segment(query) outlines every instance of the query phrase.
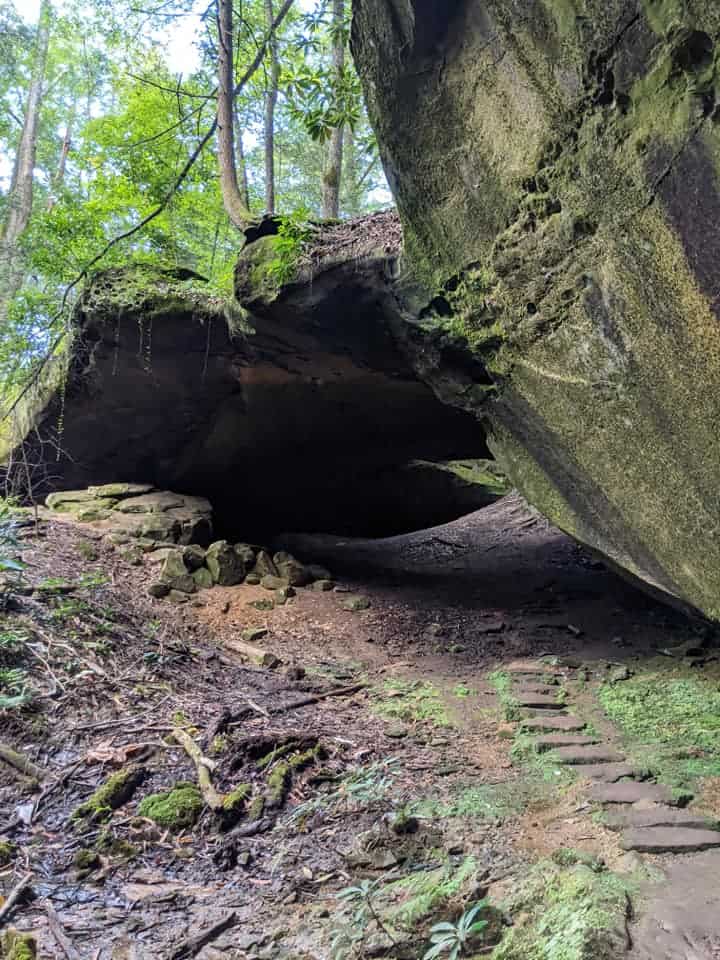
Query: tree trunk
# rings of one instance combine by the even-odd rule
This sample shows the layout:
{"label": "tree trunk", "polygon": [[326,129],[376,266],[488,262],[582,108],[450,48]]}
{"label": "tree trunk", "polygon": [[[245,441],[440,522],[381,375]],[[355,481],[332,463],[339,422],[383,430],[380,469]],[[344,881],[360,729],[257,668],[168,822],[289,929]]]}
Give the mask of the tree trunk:
{"label": "tree trunk", "polygon": [[[338,219],[340,208],[340,195],[343,154],[343,124],[332,131],[329,143],[327,159],[322,184],[322,216],[326,219]],[[345,14],[345,0],[333,0],[332,22],[334,31],[333,48],[333,66],[337,81],[339,80],[345,65],[345,45],[342,27]]]}
{"label": "tree trunk", "polygon": [[[265,100],[264,131],[265,155],[265,205],[266,213],[272,216],[275,212],[275,170],[274,145],[275,110],[277,101],[280,70],[276,38],[273,34],[269,44],[270,58],[270,69]],[[267,30],[271,31],[274,19],[273,0],[265,0],[265,11]]]}
{"label": "tree trunk", "polygon": [[52,181],[50,194],[48,198],[47,206],[47,210],[51,211],[57,201],[57,193],[64,183],[67,161],[68,156],[72,145],[72,132],[75,120],[76,107],[73,104],[71,111],[66,127],[61,148],[60,156],[57,169]]}
{"label": "tree trunk", "polygon": [[40,111],[41,107],[49,41],[51,15],[52,11],[50,0],[42,0],[39,17],[32,71],[25,109],[22,131],[15,158],[8,198],[7,215],[0,231],[0,327],[6,322],[9,305],[22,286],[24,275],[24,262],[19,243],[28,225],[32,211],[35,165]]}
{"label": "tree trunk", "polygon": [[219,177],[224,206],[230,220],[238,229],[243,230],[251,218],[250,213],[243,201],[239,188],[235,156],[234,127],[233,123],[235,94],[234,89],[233,26],[232,0],[217,0],[218,44],[218,103],[217,116]]}
{"label": "tree trunk", "polygon": [[249,212],[251,212],[251,208],[247,170],[247,165],[244,151],[241,126],[237,109],[234,110],[234,128],[236,148],[236,160],[242,200]]}

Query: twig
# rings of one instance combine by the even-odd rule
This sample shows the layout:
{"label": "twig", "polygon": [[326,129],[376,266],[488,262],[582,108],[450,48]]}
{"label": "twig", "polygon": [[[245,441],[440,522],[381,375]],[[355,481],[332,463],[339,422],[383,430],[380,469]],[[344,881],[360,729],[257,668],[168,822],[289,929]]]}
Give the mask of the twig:
{"label": "twig", "polygon": [[48,919],[48,923],[55,938],[68,960],[82,960],[81,956],[74,946],[71,940],[67,937],[59,917],[53,906],[47,900],[43,905]]}
{"label": "twig", "polygon": [[29,885],[33,875],[29,873],[23,877],[13,889],[0,909],[0,926],[14,908],[24,891]]}
{"label": "twig", "polygon": [[272,715],[276,716],[304,706],[313,704],[328,698],[338,696],[349,696],[367,687],[366,682],[354,685],[335,689],[322,693],[306,697],[277,708],[271,711]]}
{"label": "twig", "polygon": [[175,726],[173,730],[173,735],[177,741],[194,762],[197,770],[198,781],[204,800],[213,812],[223,809],[223,798],[214,787],[210,775],[210,770],[215,768],[213,762],[204,756],[200,749],[187,732]]}
{"label": "twig", "polygon": [[45,771],[36,765],[22,754],[16,751],[10,747],[0,742],[0,758],[26,775],[40,781],[45,777]]}
{"label": "twig", "polygon": [[188,938],[184,941],[169,954],[168,960],[183,960],[194,957],[199,953],[202,948],[235,924],[237,920],[236,912],[231,912],[222,920],[203,931]]}
{"label": "twig", "polygon": [[40,807],[50,794],[60,787],[64,785],[71,775],[84,764],[84,760],[80,760],[73,764],[64,771],[51,783],[43,789],[35,801],[30,817],[29,823],[31,824]]}

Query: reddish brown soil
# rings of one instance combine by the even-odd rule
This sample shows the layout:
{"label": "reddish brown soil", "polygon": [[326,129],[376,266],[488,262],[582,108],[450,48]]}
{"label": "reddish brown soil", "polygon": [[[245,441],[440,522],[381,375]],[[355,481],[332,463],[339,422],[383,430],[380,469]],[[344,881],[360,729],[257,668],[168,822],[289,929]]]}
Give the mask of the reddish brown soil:
{"label": "reddish brown soil", "polygon": [[[126,566],[115,553],[54,522],[24,540],[29,582],[60,576],[76,583],[83,573],[108,574],[108,584],[78,588],[69,596],[88,605],[78,613],[58,613],[63,601],[21,597],[5,619],[7,628],[28,630],[37,651],[26,663],[37,691],[34,709],[5,714],[1,737],[48,771],[43,789],[51,788],[28,825],[28,815],[39,795],[25,792],[4,765],[0,769],[0,835],[18,844],[19,856],[0,871],[0,888],[6,895],[27,872],[35,899],[22,900],[11,922],[39,931],[42,958],[63,955],[48,926],[45,905],[51,903],[81,956],[101,960],[169,958],[185,936],[234,913],[234,925],[195,955],[205,958],[326,958],[328,914],[336,909],[335,893],[356,877],[347,855],[357,835],[409,800],[448,798],[461,787],[514,782],[520,775],[509,760],[509,742],[499,735],[496,696],[485,680],[489,670],[512,659],[548,653],[579,656],[586,660],[625,661],[680,642],[697,628],[644,595],[584,554],[573,542],[513,498],[442,528],[380,542],[295,537],[291,545],[302,559],[327,562],[343,590],[369,598],[370,609],[352,613],[341,606],[349,594],[302,589],[293,601],[266,614],[247,605],[266,593],[257,587],[214,588],[183,607],[145,598],[149,569]],[[207,811],[194,829],[176,836],[136,817],[136,800],[180,780],[196,780],[193,763],[169,737],[174,722],[186,723],[206,752],[223,711],[232,715],[213,780],[222,792],[244,781],[264,790],[264,776],[242,758],[245,743],[257,734],[309,734],[322,744],[325,759],[296,775],[285,803],[254,837],[222,832]],[[523,816],[484,821],[427,820],[401,864],[421,862],[439,849],[477,858],[488,885],[498,884],[535,858],[565,844],[613,857],[615,840],[591,823],[571,792],[560,805],[531,807]],[[139,745],[147,776],[135,799],[112,815],[111,833],[137,848],[130,863],[108,854],[90,876],[79,881],[72,863],[76,851],[97,841],[100,826],[72,827],[68,816],[117,765],[129,745]],[[439,728],[427,719],[409,717],[401,740],[386,735],[396,723],[377,713],[397,699],[391,683],[421,679],[438,689],[452,726]],[[261,643],[284,661],[274,672],[249,666],[227,651],[223,643],[251,625],[268,628]],[[341,778],[369,767],[377,770],[369,798],[357,801]],[[362,682],[363,690],[268,716],[302,697]],[[339,787],[346,792],[330,806],[316,805],[301,819],[290,817],[301,806]],[[318,765],[331,780],[329,787],[317,782]],[[389,785],[383,793],[376,784],[386,773]],[[472,696],[457,695],[458,685],[472,689]],[[98,559],[83,559],[92,548]]]}

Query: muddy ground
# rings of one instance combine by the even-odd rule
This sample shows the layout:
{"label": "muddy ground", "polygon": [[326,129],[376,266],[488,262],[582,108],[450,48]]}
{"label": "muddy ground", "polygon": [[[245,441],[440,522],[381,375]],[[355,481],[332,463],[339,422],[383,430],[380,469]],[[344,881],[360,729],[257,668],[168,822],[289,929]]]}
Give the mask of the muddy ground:
{"label": "muddy ground", "polygon": [[[564,667],[580,701],[619,664],[634,670],[683,646],[704,648],[692,669],[716,676],[711,631],[638,592],[513,497],[447,526],[379,542],[296,536],[285,542],[303,559],[327,563],[336,579],[335,590],[298,589],[296,598],[269,612],[248,605],[264,595],[260,586],[216,587],[181,607],[145,596],[149,566],[131,567],[87,530],[52,521],[23,531],[24,589],[7,599],[0,635],[0,656],[28,673],[32,702],[0,712],[1,739],[39,767],[22,773],[0,760],[0,840],[9,843],[1,874],[0,928],[34,932],[39,956],[123,960],[156,958],[316,958],[376,956],[422,958],[433,923],[457,919],[470,904],[487,897],[488,928],[460,955],[516,957],[496,951],[518,925],[537,923],[543,904],[520,903],[516,894],[538,863],[565,863],[558,850],[586,854],[590,870],[633,877],[632,902],[604,936],[614,955],[709,960],[720,956],[710,920],[718,905],[706,896],[696,917],[703,879],[719,876],[717,854],[629,859],[583,795],[582,782],[523,756],[497,678],[510,663],[540,657]],[[245,795],[230,814],[201,805],[184,825],[164,826],[147,815],[141,801],[181,783],[198,784],[199,770],[177,739],[183,730],[209,759],[211,783],[223,797],[242,787]],[[114,809],[85,817],[73,815],[103,782],[131,766],[134,786]],[[268,632],[257,641],[282,662],[271,669],[246,663],[227,646],[251,626]],[[611,954],[535,953],[550,960]],[[712,808],[714,783],[706,782],[701,800]]]}

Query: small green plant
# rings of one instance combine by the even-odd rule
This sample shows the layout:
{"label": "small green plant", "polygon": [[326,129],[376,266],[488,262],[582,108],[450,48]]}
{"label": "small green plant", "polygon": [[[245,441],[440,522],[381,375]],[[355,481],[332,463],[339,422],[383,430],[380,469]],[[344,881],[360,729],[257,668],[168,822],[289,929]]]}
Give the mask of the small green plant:
{"label": "small green plant", "polygon": [[497,670],[488,675],[488,681],[496,691],[505,721],[509,722],[519,719],[519,705],[512,693],[512,679],[509,674],[501,670]]}
{"label": "small green plant", "polygon": [[337,894],[337,899],[344,905],[353,909],[345,923],[336,929],[331,939],[331,960],[342,960],[351,955],[353,948],[365,938],[370,921],[374,921],[380,931],[387,937],[391,944],[395,945],[396,941],[381,919],[373,902],[373,896],[378,888],[378,882],[365,879],[358,884],[344,889]]}
{"label": "small green plant", "polygon": [[488,906],[488,900],[484,899],[465,911],[456,923],[442,922],[435,925],[431,928],[430,934],[431,948],[423,955],[423,960],[433,960],[446,952],[451,960],[455,960],[465,953],[471,941],[475,940],[485,929],[489,921],[475,918]]}
{"label": "small green plant", "polygon": [[275,256],[266,263],[264,270],[268,278],[275,284],[279,286],[292,282],[296,277],[299,264],[302,256],[303,248],[313,236],[314,229],[309,219],[311,213],[306,209],[299,209],[290,215],[283,217],[279,225],[277,235],[272,238],[272,245]]}

